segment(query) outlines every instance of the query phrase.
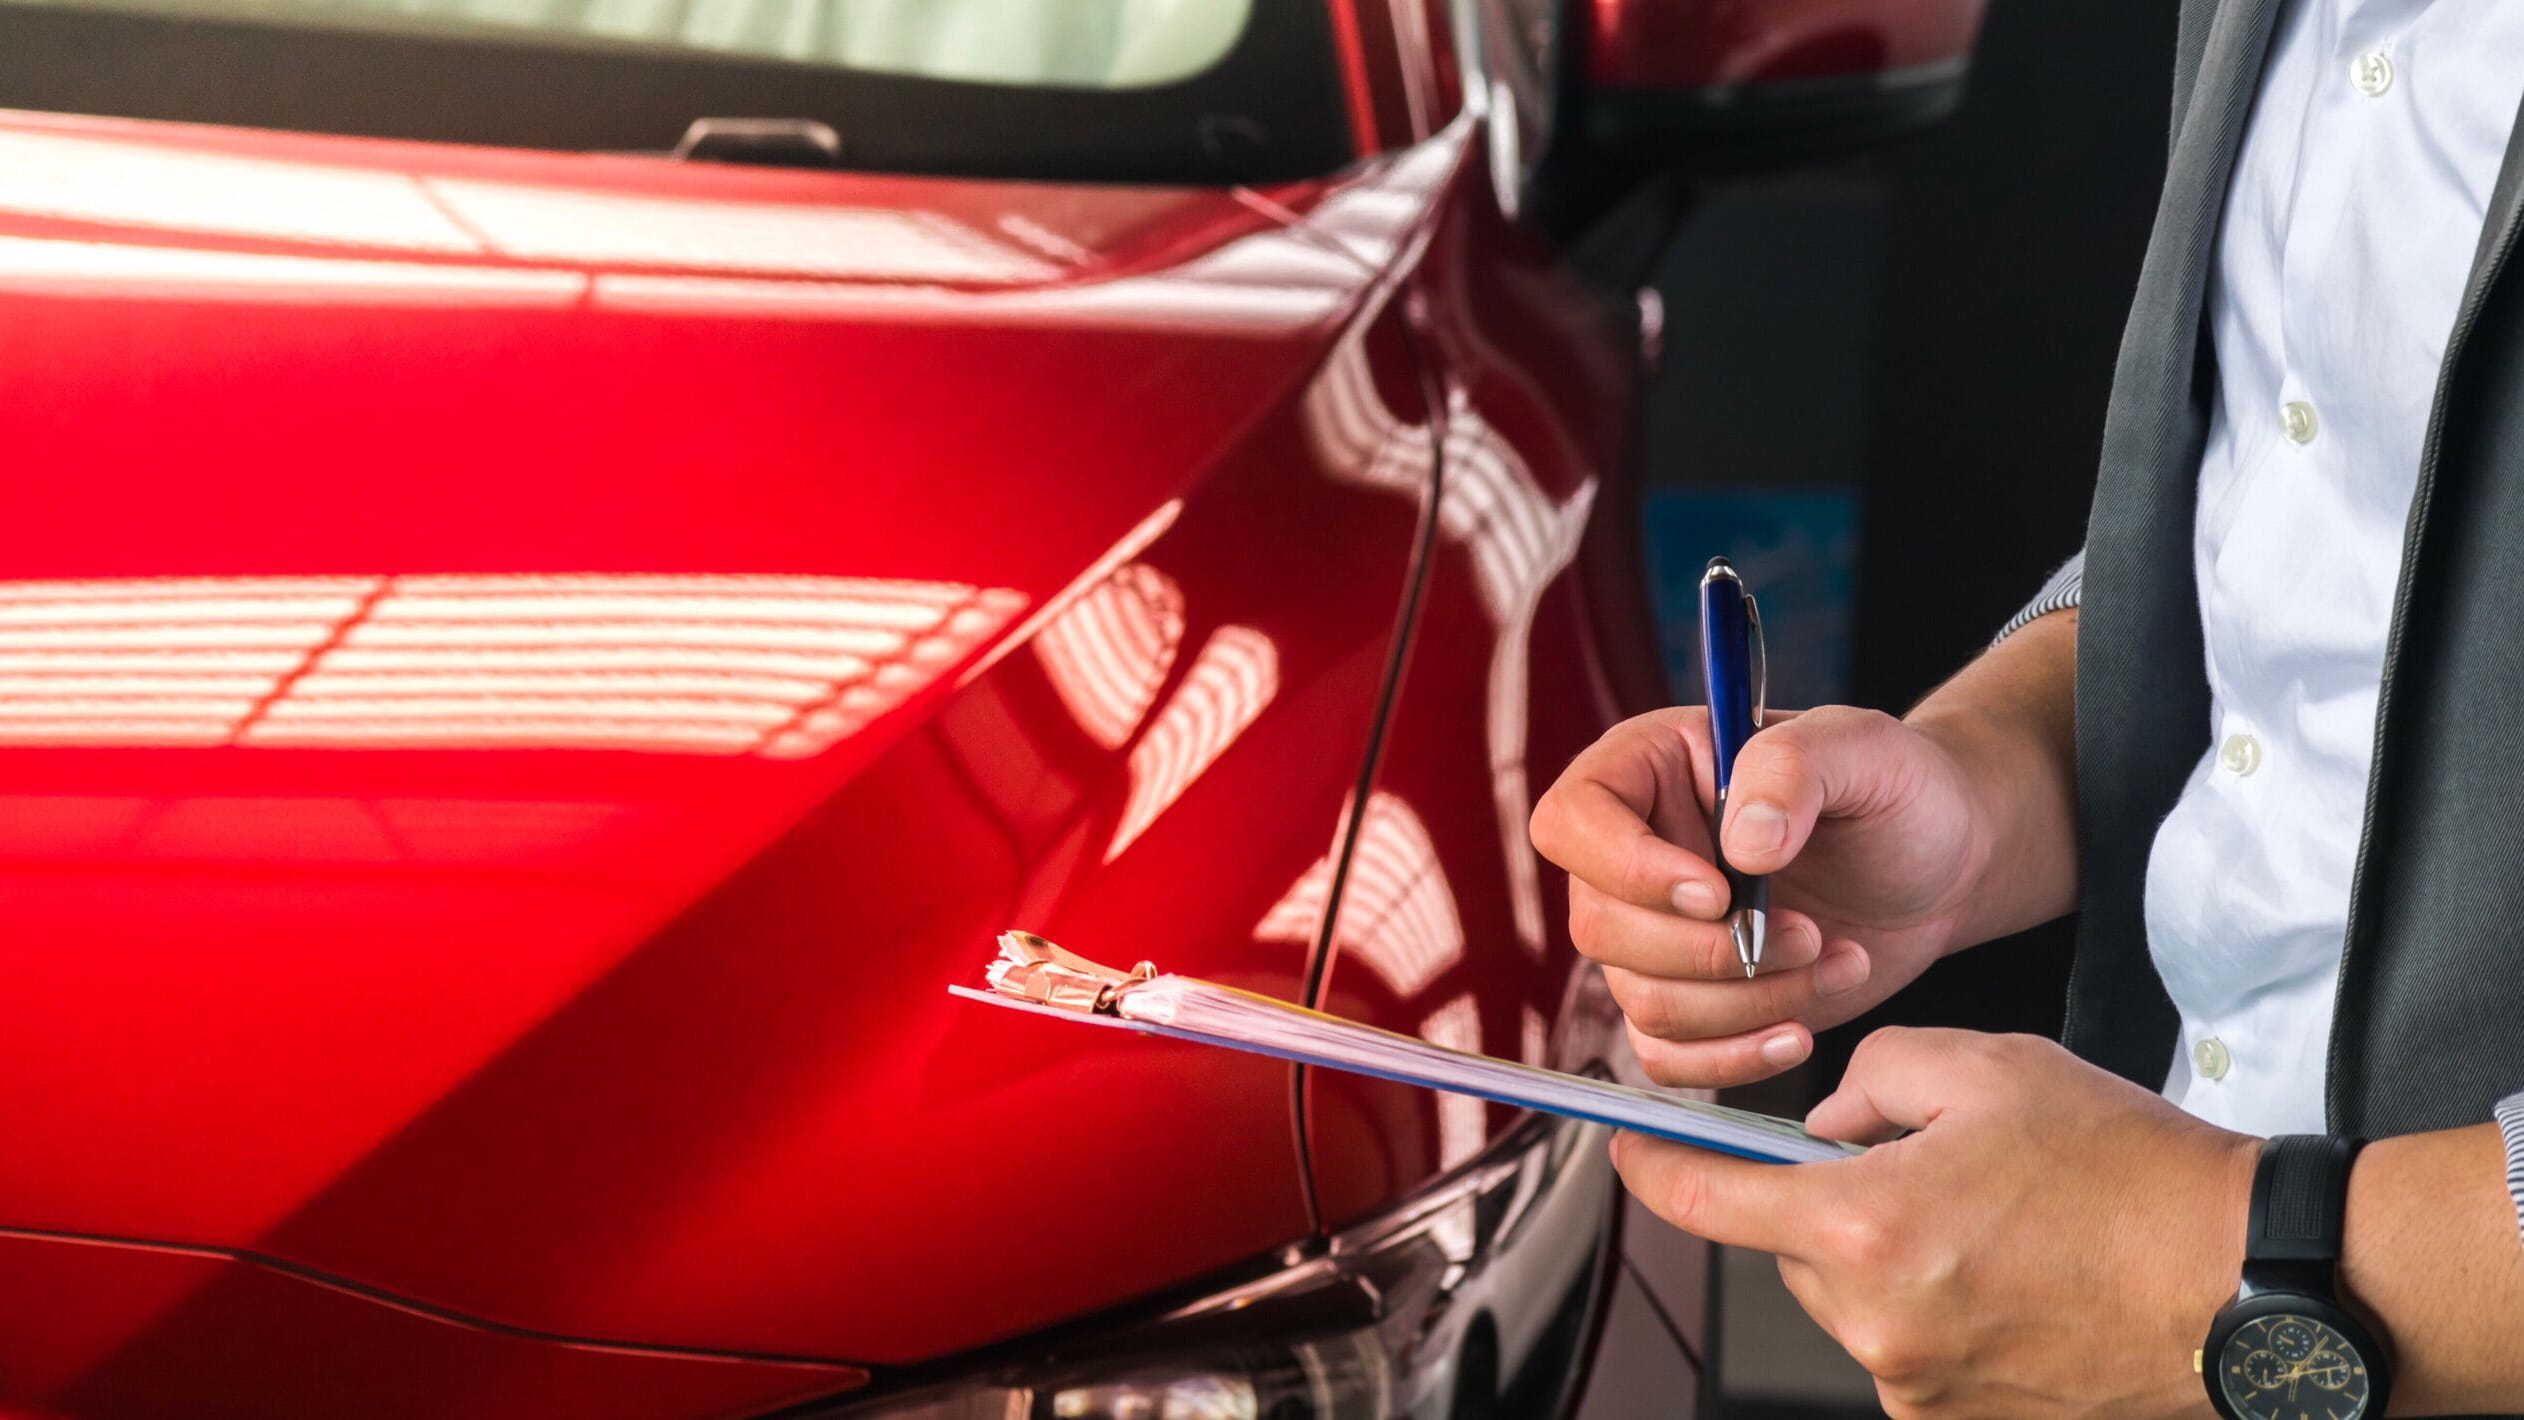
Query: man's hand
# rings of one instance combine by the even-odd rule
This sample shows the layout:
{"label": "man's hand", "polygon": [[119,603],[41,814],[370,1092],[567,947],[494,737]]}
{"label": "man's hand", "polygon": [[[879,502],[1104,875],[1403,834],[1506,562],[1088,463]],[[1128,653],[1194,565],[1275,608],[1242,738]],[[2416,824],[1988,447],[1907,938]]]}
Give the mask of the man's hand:
{"label": "man's hand", "polygon": [[1981,657],[1902,720],[1840,706],[1772,717],[1738,755],[1724,835],[1730,861],[1773,879],[1771,933],[1760,976],[1745,980],[1724,926],[1728,889],[1714,863],[1707,826],[1715,789],[1705,710],[1673,708],[1621,723],[1574,760],[1537,806],[1530,829],[1538,851],[1571,872],[1571,933],[1580,951],[1602,963],[1644,1070],[1662,1084],[1711,1087],[1750,1082],[1797,1064],[1811,1051],[1811,1030],[1849,1020],[1904,986],[1943,954],[2066,912],[2074,897],[2073,687],[2076,615],[2068,611],[2039,619]]}
{"label": "man's hand", "polygon": [[1813,1110],[1807,1125],[1822,1136],[1877,1145],[1856,1159],[1784,1167],[1758,1164],[1628,1134],[1615,1138],[1613,1156],[1628,1188],[1669,1223],[1721,1243],[1776,1253],[1786,1285],[1815,1319],[1876,1377],[1883,1407],[1891,1417],[2159,1417],[2208,1413],[2191,1358],[2240,1273],[2257,1139],[2217,1129],[2035,1037],[1888,1028],[1863,1041],[1838,1091]]}
{"label": "man's hand", "polygon": [[1619,724],[1574,761],[1536,806],[1531,837],[1541,854],[1571,872],[1571,934],[1580,952],[1604,965],[1643,1069],[1670,1085],[1721,1086],[1762,1078],[1805,1059],[1812,1030],[1851,1019],[1907,983],[1954,945],[1958,920],[1990,855],[1962,765],[1926,734],[1878,712],[1831,707],[1773,714],[1735,763],[1724,835],[1727,855],[1740,869],[1774,875],[1769,940],[1759,976],[1745,979],[1726,929],[1727,884],[1713,862],[1707,827],[1715,790],[1706,710],[1692,707],[1655,712]]}

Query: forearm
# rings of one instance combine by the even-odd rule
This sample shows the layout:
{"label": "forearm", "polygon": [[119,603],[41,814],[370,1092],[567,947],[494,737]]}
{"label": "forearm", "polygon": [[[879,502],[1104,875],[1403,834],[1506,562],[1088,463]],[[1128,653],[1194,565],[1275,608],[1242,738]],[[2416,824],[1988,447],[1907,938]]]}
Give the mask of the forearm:
{"label": "forearm", "polygon": [[1979,882],[1949,950],[2012,933],[2062,915],[2075,905],[2076,870],[2074,697],[2077,613],[2074,608],[2040,617],[2003,639],[1932,693],[1905,719],[1961,761],[1975,793],[1977,826],[1983,848]]}
{"label": "forearm", "polygon": [[2524,1411],[2524,1247],[2519,1247],[2517,1214],[2504,1185],[2506,1163],[2497,1126],[2487,1125],[2379,1140],[2363,1151],[2351,1176],[2342,1271],[2343,1288],[2375,1318],[2394,1348],[2397,1363],[2392,1415],[2465,1415]]}

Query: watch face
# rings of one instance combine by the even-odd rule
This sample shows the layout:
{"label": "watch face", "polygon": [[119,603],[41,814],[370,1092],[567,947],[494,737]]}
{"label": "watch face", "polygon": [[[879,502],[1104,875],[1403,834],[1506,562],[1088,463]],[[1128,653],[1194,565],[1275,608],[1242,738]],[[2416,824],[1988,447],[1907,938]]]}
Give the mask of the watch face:
{"label": "watch face", "polygon": [[2372,1384],[2363,1359],[2343,1334],[2324,1322],[2305,1316],[2281,1313],[2258,1317],[2243,1324],[2227,1341],[2218,1360],[2220,1387],[2237,1414],[2251,1420],[2361,1420],[2368,1412]]}

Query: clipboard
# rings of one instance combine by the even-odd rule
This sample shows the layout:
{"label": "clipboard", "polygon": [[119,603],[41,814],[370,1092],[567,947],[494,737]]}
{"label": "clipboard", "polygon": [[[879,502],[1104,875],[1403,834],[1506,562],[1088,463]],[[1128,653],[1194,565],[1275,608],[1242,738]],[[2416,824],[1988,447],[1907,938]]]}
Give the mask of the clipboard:
{"label": "clipboard", "polygon": [[1161,973],[1149,962],[1123,973],[1090,961],[1033,934],[1011,930],[999,938],[999,957],[987,968],[985,989],[951,984],[948,991],[967,1000],[1061,1020],[1205,1044],[1457,1094],[1592,1122],[1762,1162],[1788,1164],[1852,1157],[1863,1148],[1815,1137],[1794,1121],[1450,1048],[1197,978]]}

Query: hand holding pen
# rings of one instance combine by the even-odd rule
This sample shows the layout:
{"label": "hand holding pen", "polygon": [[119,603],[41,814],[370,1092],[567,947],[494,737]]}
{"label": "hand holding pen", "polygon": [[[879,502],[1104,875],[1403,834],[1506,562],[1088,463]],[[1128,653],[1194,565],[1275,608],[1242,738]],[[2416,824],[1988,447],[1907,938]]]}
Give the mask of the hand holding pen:
{"label": "hand holding pen", "polygon": [[1708,704],[1650,712],[1616,726],[1574,760],[1539,802],[1532,826],[1536,849],[1570,872],[1570,934],[1579,951],[1601,964],[1644,1070],[1662,1084],[1713,1087],[1754,1081],[1799,1063],[1811,1050],[1811,1031],[1856,1017],[1956,945],[1992,842],[1963,764],[1941,739],[1885,714],[1838,705],[1803,711],[1764,710],[1763,662],[1754,633],[1760,618],[1734,569],[1719,561],[1705,580],[1704,632],[1711,621]]}

